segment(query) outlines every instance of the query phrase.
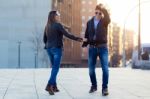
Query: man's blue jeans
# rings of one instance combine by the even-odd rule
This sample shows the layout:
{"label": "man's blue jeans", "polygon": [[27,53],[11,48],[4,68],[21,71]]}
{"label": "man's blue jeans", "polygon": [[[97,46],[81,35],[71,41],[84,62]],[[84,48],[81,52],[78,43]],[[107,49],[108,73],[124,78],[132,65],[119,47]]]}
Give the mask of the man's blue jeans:
{"label": "man's blue jeans", "polygon": [[90,79],[93,87],[94,86],[97,87],[97,83],[95,70],[96,66],[97,56],[99,56],[100,61],[102,69],[103,74],[102,79],[102,88],[104,89],[108,87],[107,85],[108,85],[109,74],[108,65],[108,48],[106,47],[102,47],[98,48],[90,47],[89,50],[89,56],[88,60],[89,70]]}
{"label": "man's blue jeans", "polygon": [[51,64],[52,67],[51,74],[49,81],[48,80],[48,85],[54,85],[54,86],[58,84],[56,83],[57,75],[59,71],[60,64],[62,55],[62,48],[48,48],[47,51]]}

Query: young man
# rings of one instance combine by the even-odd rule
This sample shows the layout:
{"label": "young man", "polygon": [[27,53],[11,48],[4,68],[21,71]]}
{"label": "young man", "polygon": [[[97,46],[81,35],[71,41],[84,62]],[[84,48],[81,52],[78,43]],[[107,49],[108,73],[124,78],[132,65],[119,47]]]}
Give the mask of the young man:
{"label": "young man", "polygon": [[102,95],[104,96],[108,95],[108,80],[109,76],[108,63],[108,56],[107,39],[107,29],[109,22],[110,24],[110,19],[109,15],[107,11],[103,6],[104,5],[100,4],[96,6],[95,11],[95,15],[92,19],[88,21],[86,30],[85,34],[85,38],[84,42],[82,46],[85,47],[89,44],[89,56],[88,60],[89,72],[90,78],[92,85],[90,90],[89,93],[92,93],[96,91],[97,89],[97,83],[95,70],[97,58],[97,56],[99,56],[103,73],[102,80]]}

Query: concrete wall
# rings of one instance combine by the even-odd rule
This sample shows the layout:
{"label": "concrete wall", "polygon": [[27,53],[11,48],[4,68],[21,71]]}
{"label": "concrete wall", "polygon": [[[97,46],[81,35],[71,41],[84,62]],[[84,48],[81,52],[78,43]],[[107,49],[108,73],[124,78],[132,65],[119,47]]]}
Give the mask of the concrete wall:
{"label": "concrete wall", "polygon": [[[43,30],[47,20],[47,17],[48,13],[51,9],[51,0],[0,0],[0,47],[0,68],[17,68],[18,66],[18,41],[21,41],[21,63],[21,67],[26,68],[30,67],[34,67],[34,63],[35,51],[33,51],[33,47],[34,45],[31,41],[32,38],[34,38],[33,34],[36,33],[40,34],[42,37]],[[42,67],[42,63],[40,59],[39,60],[39,67]]]}

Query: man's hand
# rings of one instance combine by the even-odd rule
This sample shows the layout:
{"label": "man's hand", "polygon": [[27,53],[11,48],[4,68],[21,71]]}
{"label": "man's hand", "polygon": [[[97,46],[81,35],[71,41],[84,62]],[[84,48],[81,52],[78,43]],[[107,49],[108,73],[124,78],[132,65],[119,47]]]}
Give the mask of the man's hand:
{"label": "man's hand", "polygon": [[83,38],[83,42],[87,42],[87,38]]}
{"label": "man's hand", "polygon": [[87,47],[89,43],[87,42],[83,42],[82,47]]}
{"label": "man's hand", "polygon": [[100,9],[104,8],[104,5],[100,3],[99,6],[102,8]]}
{"label": "man's hand", "polygon": [[83,42],[82,47],[87,47],[88,43],[88,42],[87,38],[83,38]]}

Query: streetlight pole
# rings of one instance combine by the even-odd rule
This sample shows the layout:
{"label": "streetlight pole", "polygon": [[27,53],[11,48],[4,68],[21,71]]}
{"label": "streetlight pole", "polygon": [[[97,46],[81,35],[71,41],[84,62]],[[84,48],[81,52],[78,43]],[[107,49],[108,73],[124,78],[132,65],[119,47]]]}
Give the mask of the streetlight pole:
{"label": "streetlight pole", "polygon": [[140,61],[141,51],[141,5],[140,0],[139,1],[139,10],[138,23],[139,21],[138,28],[138,58]]}
{"label": "streetlight pole", "polygon": [[37,68],[37,52],[35,52],[35,68]]}
{"label": "streetlight pole", "polygon": [[125,54],[125,40],[124,42],[125,38],[124,39],[125,35],[125,31],[126,32],[125,28],[126,22],[131,12],[133,12],[133,10],[136,10],[134,9],[138,7],[139,9],[139,13],[138,22],[139,20],[138,29],[138,35],[139,33],[138,38],[138,57],[139,61],[141,57],[140,58],[141,54],[141,5],[146,3],[150,3],[150,1],[148,0],[142,1],[142,2],[139,0],[138,4],[132,8],[125,19],[124,24],[123,38],[123,55],[122,62],[124,67],[125,65],[125,60],[126,62],[125,57],[126,57]]}
{"label": "streetlight pole", "polygon": [[20,55],[21,49],[21,41],[18,41],[18,68],[22,67],[20,66],[21,64],[20,60],[22,59],[20,59],[21,53]]}
{"label": "streetlight pole", "polygon": [[38,68],[38,51],[39,53],[38,49],[38,45],[35,51],[35,68]]}
{"label": "streetlight pole", "polygon": [[[125,35],[126,29],[125,30],[125,25],[124,23],[123,36],[122,35],[123,42],[122,40],[123,46],[123,51],[122,55],[123,53],[122,60],[122,64],[124,68],[126,65],[126,58],[125,45],[125,40],[126,42],[125,38],[126,39]],[[126,20],[125,19],[125,21],[126,21]]]}
{"label": "streetlight pole", "polygon": [[125,39],[126,27],[125,29],[126,22],[128,18],[131,13],[132,11],[133,13],[133,9],[134,11],[136,7],[139,7],[139,15],[138,19],[139,17],[138,21],[139,19],[138,30],[139,28],[138,33],[139,31],[138,35],[139,33],[138,38],[138,59],[140,59],[141,51],[140,52],[141,46],[141,35],[140,30],[141,32],[141,25],[140,27],[141,23],[141,4],[145,3],[149,3],[149,1],[146,1],[140,2],[140,0],[139,0],[138,4],[132,8],[126,17],[124,23],[123,34],[123,38],[122,36],[123,42],[122,41],[123,45],[123,51],[122,56],[123,54],[122,61],[124,67],[126,64],[126,56],[125,47],[125,43],[126,39],[125,41],[126,37]]}

